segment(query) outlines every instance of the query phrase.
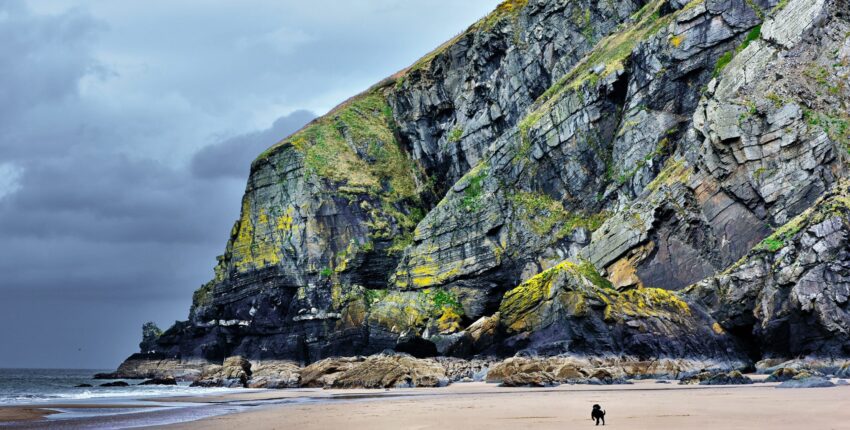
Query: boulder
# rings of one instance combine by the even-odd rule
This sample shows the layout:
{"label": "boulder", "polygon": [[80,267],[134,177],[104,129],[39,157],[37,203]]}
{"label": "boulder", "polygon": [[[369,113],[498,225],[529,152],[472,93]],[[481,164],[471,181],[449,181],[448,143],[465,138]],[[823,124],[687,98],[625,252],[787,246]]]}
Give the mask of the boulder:
{"label": "boulder", "polygon": [[766,378],[765,382],[782,382],[793,379],[799,373],[796,369],[788,367],[783,367],[776,370],[772,372],[768,378]]}
{"label": "boulder", "polygon": [[172,377],[166,377],[162,378],[155,378],[143,381],[137,385],[177,385],[177,381]]}
{"label": "boulder", "polygon": [[94,379],[148,379],[172,377],[179,381],[193,381],[199,378],[205,366],[210,365],[209,361],[198,358],[180,359],[160,353],[138,353],[130,356],[122,363],[115,372],[94,374]]}
{"label": "boulder", "polygon": [[554,376],[548,372],[540,371],[541,372],[525,373],[520,373],[508,375],[502,382],[500,386],[511,387],[544,387],[556,385],[556,381]]}
{"label": "boulder", "polygon": [[100,386],[103,387],[126,387],[130,384],[124,381],[113,381],[115,382],[110,382],[101,384]]}
{"label": "boulder", "polygon": [[714,375],[707,379],[700,381],[698,385],[741,385],[752,384],[753,380],[738,371],[730,371],[732,372],[718,374]]}
{"label": "boulder", "polygon": [[776,388],[820,388],[833,387],[836,385],[827,378],[819,376],[807,376],[809,377],[797,378],[797,377],[787,380],[776,386]]}
{"label": "boulder", "polygon": [[476,359],[466,360],[457,358],[443,357],[438,357],[434,359],[444,367],[447,377],[453,382],[461,381],[467,379],[470,381],[484,381],[489,371],[489,367],[497,360],[493,359]]}
{"label": "boulder", "polygon": [[239,356],[233,356],[225,359],[222,365],[210,365],[205,367],[198,380],[194,381],[191,386],[196,387],[247,387],[247,383],[251,376],[251,365],[249,361],[243,357]]}
{"label": "boulder", "polygon": [[411,356],[401,354],[391,355],[380,354],[382,355],[371,356],[344,372],[333,381],[333,388],[401,388],[424,387],[436,387],[448,385],[449,381],[442,366],[433,359],[417,359]]}
{"label": "boulder", "polygon": [[300,386],[310,388],[322,388],[331,387],[336,379],[350,369],[364,361],[365,357],[340,357],[326,359],[310,364],[302,369],[300,375]]}
{"label": "boulder", "polygon": [[679,380],[679,385],[687,385],[700,384],[703,382],[708,380],[713,377],[716,373],[706,372],[705,371],[696,374],[684,377]]}
{"label": "boulder", "polygon": [[251,378],[248,382],[248,388],[267,388],[271,389],[294,388],[299,387],[300,379],[300,366],[292,362],[286,361],[265,361],[252,364],[251,369]]}

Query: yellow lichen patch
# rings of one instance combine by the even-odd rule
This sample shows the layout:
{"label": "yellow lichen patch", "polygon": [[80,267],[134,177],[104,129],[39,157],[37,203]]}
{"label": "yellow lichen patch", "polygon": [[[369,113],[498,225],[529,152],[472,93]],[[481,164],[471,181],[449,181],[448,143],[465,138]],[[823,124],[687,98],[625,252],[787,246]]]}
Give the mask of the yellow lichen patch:
{"label": "yellow lichen patch", "polygon": [[721,335],[725,334],[726,332],[719,323],[715,322],[712,325],[712,329],[716,334]]}
{"label": "yellow lichen patch", "polygon": [[442,314],[437,321],[439,331],[443,334],[448,334],[456,332],[460,329],[461,317],[453,306],[442,306]]}
{"label": "yellow lichen patch", "polygon": [[260,229],[256,227],[252,219],[252,204],[250,199],[247,197],[243,199],[242,213],[236,228],[236,236],[232,246],[232,260],[237,271],[244,272],[249,270],[262,268],[278,264],[280,260],[279,245],[268,227],[268,217],[263,208],[258,212],[257,219]]}
{"label": "yellow lichen patch", "polygon": [[537,275],[507,293],[504,298],[499,309],[501,318],[509,333],[518,333],[538,329],[552,319],[565,317],[578,318],[587,316],[592,311],[588,301],[596,303],[598,307],[604,306],[602,317],[610,322],[636,318],[661,318],[676,320],[691,313],[690,307],[673,292],[654,288],[639,288],[622,292],[613,289],[610,283],[602,277],[590,263],[565,261]]}
{"label": "yellow lichen patch", "polygon": [[369,320],[395,333],[404,333],[410,331],[418,333],[425,323],[431,316],[432,309],[421,294],[410,292],[391,292],[377,302],[371,305]]}
{"label": "yellow lichen patch", "polygon": [[564,308],[567,312],[569,316],[576,317],[581,317],[587,315],[588,311],[588,308],[585,296],[581,292],[571,291],[564,294],[558,295]]}
{"label": "yellow lichen patch", "polygon": [[562,264],[535,276],[506,293],[500,306],[500,312],[503,321],[511,332],[519,332],[529,330],[534,327],[534,309],[550,296],[552,280],[562,269]]}
{"label": "yellow lichen patch", "polygon": [[670,41],[671,45],[675,47],[675,48],[679,48],[682,43],[683,43],[684,39],[684,35],[676,35],[672,37],[671,36]]}
{"label": "yellow lichen patch", "polygon": [[413,256],[408,263],[408,269],[396,272],[396,277],[395,285],[399,288],[411,287],[417,289],[421,289],[443,285],[443,284],[459,275],[464,262],[462,261],[437,262],[432,254],[437,253],[437,248],[433,245],[421,250],[421,253]]}
{"label": "yellow lichen patch", "polygon": [[646,188],[651,191],[656,191],[662,186],[669,186],[678,183],[687,183],[690,179],[693,170],[687,165],[683,159],[677,158],[671,158],[666,161],[664,166],[657,176],[648,184]]}
{"label": "yellow lichen patch", "polygon": [[570,212],[565,209],[562,203],[543,193],[520,191],[512,194],[512,200],[521,220],[527,224],[536,235],[543,236],[551,235],[556,239],[560,239],[570,234],[577,228],[586,228],[592,232],[599,228],[609,215],[606,211],[590,214],[585,214],[578,212]]}
{"label": "yellow lichen patch", "polygon": [[258,221],[261,224],[268,224],[268,216],[264,208],[263,208],[259,210]]}
{"label": "yellow lichen patch", "polygon": [[629,290],[617,295],[606,311],[607,320],[625,316],[630,317],[664,317],[672,320],[677,317],[691,315],[690,307],[682,300],[672,292],[656,288],[638,288],[640,289]]}
{"label": "yellow lichen patch", "polygon": [[294,210],[292,206],[289,206],[285,212],[277,218],[276,227],[278,231],[284,232],[288,232],[292,230],[293,226],[293,217],[292,217]]}

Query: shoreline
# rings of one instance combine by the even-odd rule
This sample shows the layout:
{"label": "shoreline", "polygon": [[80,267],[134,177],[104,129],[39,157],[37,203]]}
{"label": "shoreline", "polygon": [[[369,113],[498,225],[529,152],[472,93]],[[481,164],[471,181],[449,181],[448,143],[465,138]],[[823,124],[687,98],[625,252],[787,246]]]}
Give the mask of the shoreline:
{"label": "shoreline", "polygon": [[[830,428],[849,428],[835,425],[850,421],[850,411],[842,412],[840,406],[850,399],[850,387],[787,390],[775,388],[777,383],[711,386],[662,384],[648,378],[629,385],[562,385],[542,388],[501,387],[496,384],[480,382],[458,383],[439,388],[359,389],[330,389],[312,388],[277,390],[248,390],[241,392],[139,399],[134,402],[112,403],[76,403],[0,406],[0,426],[10,425],[14,428],[43,428],[47,422],[53,428],[144,427],[170,429],[191,429],[274,428],[284,421],[301,430],[319,429],[344,424],[348,430],[409,428],[394,415],[403,409],[407,415],[425,421],[413,427],[422,429],[439,428],[436,423],[451,427],[455,421],[468,422],[463,428],[507,429],[526,421],[542,428],[555,423],[562,428],[589,413],[578,413],[584,403],[599,403],[631,421],[628,428],[664,428],[668,421],[676,428],[715,425],[725,428],[767,428],[783,429],[784,420],[772,420],[763,415],[774,412],[776,402],[792,402],[813,410],[824,409],[824,417],[813,417],[809,424],[820,422]],[[706,420],[705,413],[716,409],[727,412],[728,419]],[[754,420],[745,426],[735,427],[747,421],[739,409],[743,403]],[[682,401],[680,409],[686,412],[677,419],[668,407]],[[502,417],[495,421],[482,410],[490,411]],[[79,418],[64,418],[70,413],[78,413]],[[88,410],[104,413],[87,416]],[[524,413],[525,408],[536,413]],[[566,409],[559,406],[563,400]],[[636,403],[643,407],[635,410]]]}

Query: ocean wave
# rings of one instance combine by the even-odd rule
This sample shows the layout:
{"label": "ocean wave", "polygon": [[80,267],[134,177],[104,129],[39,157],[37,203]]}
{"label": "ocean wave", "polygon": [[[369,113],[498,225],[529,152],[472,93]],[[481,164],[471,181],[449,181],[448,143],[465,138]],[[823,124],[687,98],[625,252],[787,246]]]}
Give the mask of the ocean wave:
{"label": "ocean wave", "polygon": [[20,404],[43,403],[61,401],[81,401],[93,399],[106,400],[124,400],[141,398],[195,395],[211,395],[225,393],[253,391],[236,388],[210,388],[179,386],[157,387],[149,387],[130,386],[118,388],[108,387],[101,388],[97,387],[82,389],[70,389],[46,393],[6,393],[0,394],[0,404]]}

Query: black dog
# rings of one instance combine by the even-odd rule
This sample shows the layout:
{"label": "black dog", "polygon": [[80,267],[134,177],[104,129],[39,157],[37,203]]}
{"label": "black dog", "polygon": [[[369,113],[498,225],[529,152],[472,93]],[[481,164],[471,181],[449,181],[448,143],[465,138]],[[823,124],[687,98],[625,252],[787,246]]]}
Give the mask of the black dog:
{"label": "black dog", "polygon": [[596,425],[598,426],[601,420],[603,427],[605,424],[605,418],[606,411],[602,410],[600,404],[594,404],[591,414],[591,419],[596,421]]}

